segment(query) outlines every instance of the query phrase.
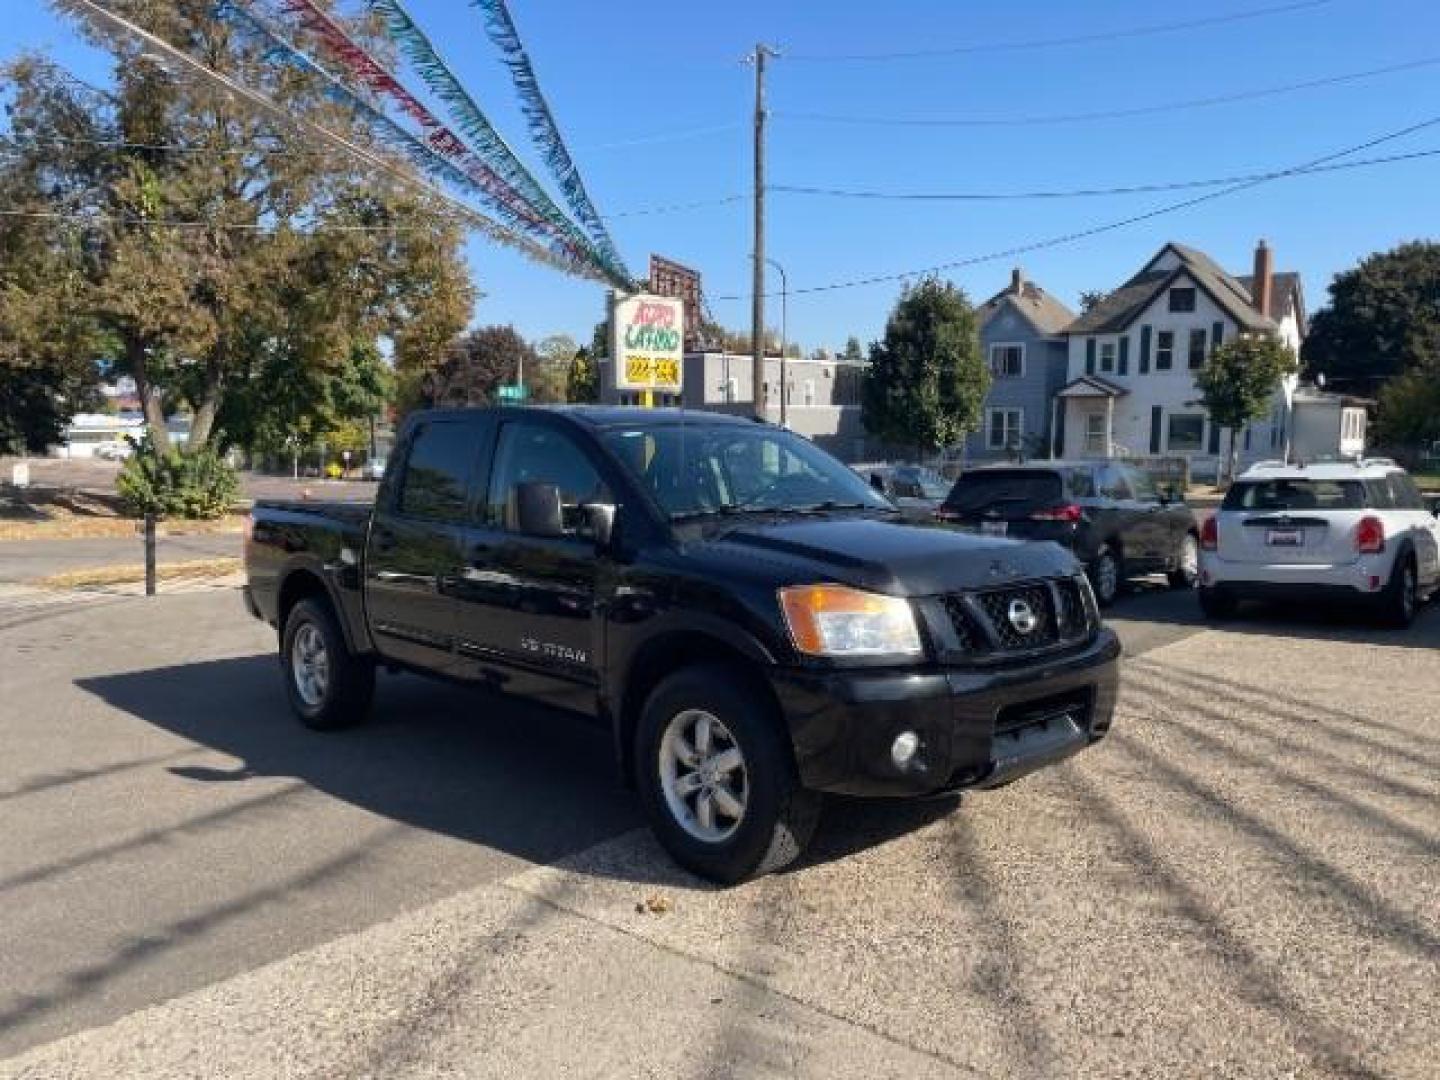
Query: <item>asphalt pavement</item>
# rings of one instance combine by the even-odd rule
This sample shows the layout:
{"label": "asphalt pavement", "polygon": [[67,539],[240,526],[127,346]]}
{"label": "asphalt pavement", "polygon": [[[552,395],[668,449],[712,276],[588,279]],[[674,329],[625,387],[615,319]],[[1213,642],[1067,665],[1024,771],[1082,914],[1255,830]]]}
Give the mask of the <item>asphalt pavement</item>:
{"label": "asphalt pavement", "polygon": [[1402,636],[1336,617],[1256,616],[1215,633],[1196,624],[1192,596],[1150,587],[1123,599],[1111,612],[1129,657],[1116,735],[1078,760],[996,793],[919,803],[831,800],[812,854],[798,869],[734,890],[713,890],[674,870],[642,829],[633,796],[614,780],[606,735],[559,714],[406,676],[383,677],[372,724],[329,736],[300,729],[287,712],[269,630],[244,614],[234,591],[72,604],[46,621],[0,632],[0,972],[0,1060],[0,1076],[685,1076],[1424,1075],[1440,1037],[1440,814],[1440,730],[1433,704],[1440,687],[1440,609]]}

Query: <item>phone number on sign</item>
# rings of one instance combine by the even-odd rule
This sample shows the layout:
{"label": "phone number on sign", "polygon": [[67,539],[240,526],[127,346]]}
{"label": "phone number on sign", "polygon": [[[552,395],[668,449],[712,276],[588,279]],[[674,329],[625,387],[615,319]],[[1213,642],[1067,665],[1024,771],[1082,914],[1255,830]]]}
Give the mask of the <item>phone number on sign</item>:
{"label": "phone number on sign", "polygon": [[680,370],[679,361],[675,359],[638,356],[625,357],[625,380],[628,385],[678,387],[680,383]]}

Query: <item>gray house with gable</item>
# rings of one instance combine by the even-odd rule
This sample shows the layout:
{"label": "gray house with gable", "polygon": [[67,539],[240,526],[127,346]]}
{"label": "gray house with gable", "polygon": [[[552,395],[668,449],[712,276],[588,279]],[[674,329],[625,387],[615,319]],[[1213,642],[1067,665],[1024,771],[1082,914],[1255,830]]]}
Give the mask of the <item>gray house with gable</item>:
{"label": "gray house with gable", "polygon": [[965,448],[967,460],[1003,459],[1019,451],[1028,456],[1045,456],[1060,434],[1052,430],[1054,396],[1067,382],[1068,347],[1064,332],[1075,317],[1072,311],[1033,282],[1026,280],[1020,267],[1013,270],[1010,285],[977,308],[982,349],[993,379],[983,407],[981,430],[968,435]]}

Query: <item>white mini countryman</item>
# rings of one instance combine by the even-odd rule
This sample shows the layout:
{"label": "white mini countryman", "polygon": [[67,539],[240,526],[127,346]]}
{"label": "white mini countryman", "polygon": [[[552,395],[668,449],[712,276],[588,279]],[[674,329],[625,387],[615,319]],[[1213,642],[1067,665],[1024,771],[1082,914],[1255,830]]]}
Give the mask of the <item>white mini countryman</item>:
{"label": "white mini countryman", "polygon": [[1208,618],[1233,617],[1239,601],[1247,599],[1329,598],[1338,601],[1364,600],[1394,626],[1408,626],[1421,602],[1440,587],[1440,522],[1408,474],[1388,458],[1306,465],[1269,462],[1254,465],[1234,482],[1218,511],[1204,523],[1201,534],[1199,601]]}

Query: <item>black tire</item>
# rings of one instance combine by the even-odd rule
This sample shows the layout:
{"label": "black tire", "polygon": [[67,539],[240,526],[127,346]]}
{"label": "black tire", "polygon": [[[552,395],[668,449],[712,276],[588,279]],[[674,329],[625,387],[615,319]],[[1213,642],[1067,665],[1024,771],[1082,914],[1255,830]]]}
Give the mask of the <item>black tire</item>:
{"label": "black tire", "polygon": [[[306,599],[297,603],[288,614],[281,642],[280,660],[291,707],[302,723],[315,730],[335,730],[360,724],[368,715],[375,687],[375,669],[373,663],[350,652],[330,606],[322,600]],[[302,649],[302,638],[306,646],[318,645],[323,652],[325,675],[322,685],[307,680],[299,673],[305,662],[297,656],[297,649]]]}
{"label": "black tire", "polygon": [[1087,569],[1093,591],[1100,608],[1108,607],[1114,603],[1120,592],[1124,581],[1124,570],[1123,559],[1115,549],[1108,544],[1102,547]]}
{"label": "black tire", "polygon": [[1379,599],[1379,615],[1384,624],[1395,629],[1406,629],[1414,622],[1419,606],[1418,581],[1415,561],[1410,553],[1400,555],[1392,572],[1391,577]]}
{"label": "black tire", "polygon": [[1199,540],[1194,532],[1186,532],[1180,539],[1176,554],[1176,568],[1168,573],[1167,577],[1172,589],[1187,589],[1194,588],[1198,581]]}
{"label": "black tire", "polygon": [[[743,669],[717,663],[684,668],[660,682],[645,702],[636,735],[636,783],[647,815],[658,840],[677,863],[698,876],[727,886],[777,870],[795,860],[807,845],[818,822],[821,796],[799,786],[787,735],[773,705]],[[690,830],[700,828],[698,792],[694,805],[667,786],[666,764],[672,744],[666,733],[685,727],[685,716],[703,713],[720,722],[724,744],[740,751],[744,763],[729,777],[727,791],[734,792],[743,783],[744,812],[729,824],[731,835],[705,840]],[[688,826],[671,807],[671,797],[681,802]]]}
{"label": "black tire", "polygon": [[1198,591],[1199,604],[1203,614],[1209,619],[1219,621],[1233,619],[1238,612],[1238,603],[1234,595],[1222,589],[1201,587]]}

